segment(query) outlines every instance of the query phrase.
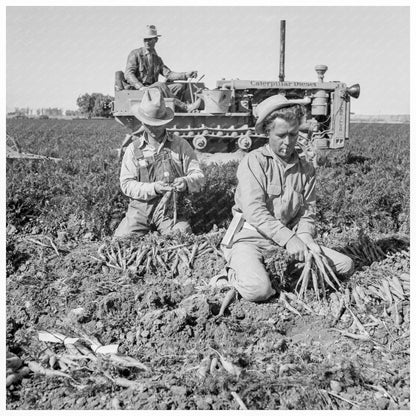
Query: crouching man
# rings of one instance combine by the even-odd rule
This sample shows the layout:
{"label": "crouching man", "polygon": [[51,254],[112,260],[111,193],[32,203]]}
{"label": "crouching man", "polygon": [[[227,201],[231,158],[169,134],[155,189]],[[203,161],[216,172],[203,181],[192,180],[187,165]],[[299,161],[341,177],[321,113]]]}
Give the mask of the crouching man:
{"label": "crouching man", "polygon": [[166,107],[160,90],[156,88],[145,89],[143,100],[132,109],[135,117],[143,123],[143,132],[127,148],[123,157],[120,175],[120,184],[123,193],[131,199],[125,216],[115,231],[114,237],[125,236],[132,233],[143,235],[154,229],[163,234],[173,231],[191,232],[188,222],[176,222],[174,218],[169,218],[162,204],[168,195],[174,197],[174,192],[198,192],[204,184],[204,176],[194,151],[187,141],[172,133],[166,131],[166,125],[174,119],[174,113],[171,109]]}
{"label": "crouching man", "polygon": [[258,105],[256,131],[268,136],[268,143],[262,147],[252,151],[241,161],[237,172],[238,184],[235,195],[235,204],[233,208],[234,218],[238,217],[241,230],[236,230],[231,248],[224,250],[229,265],[228,278],[243,298],[252,301],[263,301],[275,294],[264,264],[263,254],[277,245],[285,248],[291,257],[299,262],[304,262],[309,250],[319,252],[326,256],[330,265],[337,274],[350,275],[354,268],[352,260],[348,257],[331,249],[320,246],[314,241],[316,204],[315,183],[315,168],[307,161],[298,157],[295,147],[304,110],[300,104],[301,100],[287,100],[283,95],[276,95],[268,98]]}

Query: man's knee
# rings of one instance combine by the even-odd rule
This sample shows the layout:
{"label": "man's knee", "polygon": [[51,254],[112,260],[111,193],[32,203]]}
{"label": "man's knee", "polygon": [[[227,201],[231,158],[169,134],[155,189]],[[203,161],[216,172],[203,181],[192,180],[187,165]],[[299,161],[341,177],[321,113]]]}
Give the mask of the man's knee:
{"label": "man's knee", "polygon": [[271,283],[267,275],[262,278],[259,276],[253,279],[253,275],[247,276],[245,274],[246,270],[239,273],[232,269],[231,268],[228,274],[230,283],[234,286],[241,296],[246,300],[254,302],[261,302],[267,300],[277,292],[272,288]]}
{"label": "man's knee", "polygon": [[256,302],[260,302],[265,301],[276,293],[275,289],[272,288],[270,284],[265,283],[259,284],[250,288],[237,288],[238,291],[243,298],[249,301]]}
{"label": "man's knee", "polygon": [[354,264],[352,259],[348,256],[332,249],[326,247],[322,247],[323,252],[328,259],[331,266],[337,274],[347,277],[353,274],[354,270]]}

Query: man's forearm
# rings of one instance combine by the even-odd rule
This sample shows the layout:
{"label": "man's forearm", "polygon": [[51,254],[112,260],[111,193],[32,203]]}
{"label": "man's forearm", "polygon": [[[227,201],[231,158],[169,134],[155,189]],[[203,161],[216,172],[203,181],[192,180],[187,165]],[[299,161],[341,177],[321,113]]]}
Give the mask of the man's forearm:
{"label": "man's forearm", "polygon": [[201,190],[205,183],[205,177],[202,171],[195,171],[188,173],[185,177],[187,184],[187,188],[188,192],[192,193],[201,191]]}
{"label": "man's forearm", "polygon": [[127,82],[131,85],[135,87],[135,89],[139,89],[144,86],[144,84],[138,80],[138,79],[134,74],[134,73],[127,74],[127,71],[125,77]]}
{"label": "man's forearm", "polygon": [[168,75],[166,76],[166,80],[169,81],[184,80],[188,79],[186,77],[186,72],[178,72],[170,71]]}
{"label": "man's forearm", "polygon": [[134,179],[127,179],[125,178],[120,180],[120,184],[122,192],[127,196],[133,199],[141,200],[146,201],[150,200],[158,196],[158,195],[155,189],[155,183],[140,182]]}
{"label": "man's forearm", "polygon": [[136,90],[137,89],[143,86],[143,83],[137,78],[136,74],[138,67],[137,58],[134,52],[131,52],[128,57],[126,67],[125,74],[125,78],[127,82],[131,85],[135,86]]}

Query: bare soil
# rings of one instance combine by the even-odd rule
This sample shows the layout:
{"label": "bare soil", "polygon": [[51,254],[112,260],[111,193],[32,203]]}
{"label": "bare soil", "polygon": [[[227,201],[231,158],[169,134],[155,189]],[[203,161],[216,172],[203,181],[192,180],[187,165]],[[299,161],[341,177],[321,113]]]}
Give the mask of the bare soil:
{"label": "bare soil", "polygon": [[[372,241],[385,253],[375,260],[368,254],[366,245],[356,257],[357,270],[338,292],[328,290],[326,299],[316,299],[310,289],[304,304],[293,300],[291,310],[277,296],[264,303],[256,304],[238,298],[227,308],[223,317],[216,318],[228,288],[211,287],[208,280],[223,268],[225,260],[215,251],[198,256],[191,268],[182,265],[176,275],[157,269],[120,271],[101,261],[97,254],[101,242],[54,240],[55,248],[41,235],[18,235],[9,236],[7,256],[7,350],[20,357],[24,365],[35,361],[45,369],[60,371],[66,375],[47,375],[32,371],[20,381],[9,385],[7,392],[7,409],[47,410],[70,409],[212,409],[221,410],[246,408],[251,409],[410,409],[409,331],[409,245],[407,240],[380,236]],[[77,338],[78,356],[69,344],[39,341],[39,330]],[[383,279],[394,277],[402,283],[403,297],[393,292],[391,299],[380,289]],[[291,287],[295,277],[283,274],[275,277],[274,284],[279,291]],[[105,345],[118,344],[118,356],[93,351],[93,343]],[[358,285],[363,288],[365,298],[354,298],[352,289]],[[349,250],[341,238],[338,247]]]}

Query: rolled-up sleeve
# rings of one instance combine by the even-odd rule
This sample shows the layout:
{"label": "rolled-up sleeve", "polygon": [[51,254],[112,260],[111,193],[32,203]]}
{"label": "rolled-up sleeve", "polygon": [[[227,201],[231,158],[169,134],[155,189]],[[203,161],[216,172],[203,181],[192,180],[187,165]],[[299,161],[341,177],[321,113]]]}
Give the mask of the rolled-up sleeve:
{"label": "rolled-up sleeve", "polygon": [[183,161],[183,170],[187,184],[189,192],[199,192],[205,184],[205,177],[195,153],[193,149],[187,141],[183,140],[181,145],[181,149]]}
{"label": "rolled-up sleeve", "polygon": [[134,156],[134,143],[131,143],[127,148],[122,161],[120,175],[120,184],[122,192],[127,196],[134,199],[143,200],[151,200],[157,196],[155,189],[155,183],[141,182],[137,180],[137,162]]}
{"label": "rolled-up sleeve", "polygon": [[237,205],[242,211],[244,219],[266,237],[272,240],[282,247],[286,245],[287,242],[295,233],[287,227],[270,212],[266,205],[267,193],[266,176],[261,166],[259,161],[254,154],[248,154],[241,162],[237,171],[237,175],[238,183],[236,199]]}

